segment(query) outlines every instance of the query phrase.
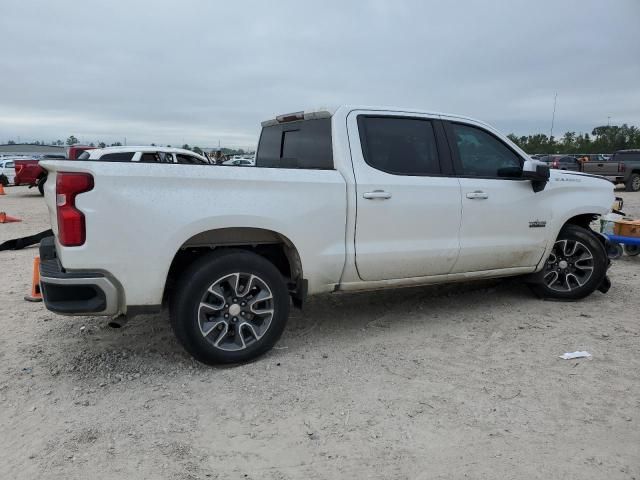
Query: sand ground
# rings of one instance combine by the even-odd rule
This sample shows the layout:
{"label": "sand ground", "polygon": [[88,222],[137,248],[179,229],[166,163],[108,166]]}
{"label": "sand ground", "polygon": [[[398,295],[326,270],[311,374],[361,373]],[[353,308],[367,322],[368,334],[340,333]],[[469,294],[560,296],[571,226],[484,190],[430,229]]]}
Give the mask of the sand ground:
{"label": "sand ground", "polygon": [[[252,364],[228,368],[204,367],[186,355],[173,337],[165,314],[139,317],[121,330],[110,329],[102,317],[60,317],[22,298],[30,289],[32,261],[37,249],[0,253],[0,479],[234,479],[365,478],[388,479],[640,479],[640,257],[622,257],[609,271],[614,286],[608,294],[597,293],[577,303],[539,301],[517,280],[325,297],[311,300],[303,312],[295,311],[284,336],[272,352]],[[22,223],[0,225],[0,241],[48,229],[47,211],[37,190],[11,186],[0,200],[0,209],[24,219]],[[619,192],[626,200],[626,213],[640,218],[640,194]],[[591,360],[563,361],[557,356],[576,349],[592,352]]]}

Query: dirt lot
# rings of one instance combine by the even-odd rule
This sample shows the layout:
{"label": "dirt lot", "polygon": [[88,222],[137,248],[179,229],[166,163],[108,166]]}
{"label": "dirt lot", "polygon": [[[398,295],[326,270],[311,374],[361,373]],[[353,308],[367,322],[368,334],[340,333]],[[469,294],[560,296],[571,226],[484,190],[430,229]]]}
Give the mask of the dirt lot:
{"label": "dirt lot", "polygon": [[[0,479],[168,478],[172,479],[425,478],[521,478],[640,479],[640,257],[622,257],[610,270],[613,287],[607,295],[597,293],[578,303],[540,302],[518,280],[440,288],[420,288],[314,299],[302,313],[296,311],[277,349],[253,364],[229,368],[209,368],[192,361],[175,341],[165,315],[139,317],[120,331],[107,327],[105,319],[60,317],[22,298],[29,290],[34,248],[16,252],[0,252]],[[37,191],[13,187],[0,200],[0,209],[24,219],[22,223],[0,225],[0,241],[48,229],[47,209]],[[640,218],[640,194],[621,193],[629,214]],[[557,357],[565,352],[584,349],[594,354],[592,360],[563,361]]]}

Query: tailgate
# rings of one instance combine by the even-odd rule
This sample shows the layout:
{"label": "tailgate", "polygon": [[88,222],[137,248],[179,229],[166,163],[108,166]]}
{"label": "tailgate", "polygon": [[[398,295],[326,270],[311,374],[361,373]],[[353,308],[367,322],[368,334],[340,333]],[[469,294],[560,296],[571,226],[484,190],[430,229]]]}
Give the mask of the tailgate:
{"label": "tailgate", "polygon": [[42,170],[39,165],[38,160],[15,160],[15,182],[21,184],[35,184],[36,181]]}

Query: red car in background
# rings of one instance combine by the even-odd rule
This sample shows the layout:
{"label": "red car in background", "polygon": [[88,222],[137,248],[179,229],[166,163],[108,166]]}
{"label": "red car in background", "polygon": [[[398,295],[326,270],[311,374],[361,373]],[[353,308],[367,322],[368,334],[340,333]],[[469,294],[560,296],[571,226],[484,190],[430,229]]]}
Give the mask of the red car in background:
{"label": "red car in background", "polygon": [[73,145],[66,148],[66,155],[48,154],[36,159],[31,159],[15,160],[15,185],[28,185],[31,187],[37,186],[41,195],[44,195],[44,187],[47,177],[47,172],[39,166],[39,161],[46,159],[63,159],[76,160],[82,152],[96,148],[91,146],[81,145]]}

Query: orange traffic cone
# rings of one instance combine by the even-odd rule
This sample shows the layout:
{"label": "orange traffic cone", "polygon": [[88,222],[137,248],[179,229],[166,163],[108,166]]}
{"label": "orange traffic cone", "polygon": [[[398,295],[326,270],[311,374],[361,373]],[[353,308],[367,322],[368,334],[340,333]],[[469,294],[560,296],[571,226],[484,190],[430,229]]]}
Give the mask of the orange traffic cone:
{"label": "orange traffic cone", "polygon": [[3,184],[0,181],[0,195],[6,195],[6,193],[5,193]]}
{"label": "orange traffic cone", "polygon": [[10,216],[5,213],[6,212],[0,212],[0,223],[2,223],[21,222],[22,220],[16,217]]}
{"label": "orange traffic cone", "polygon": [[33,268],[32,285],[31,294],[24,297],[25,300],[33,302],[40,302],[43,300],[40,285],[40,278],[39,271],[40,261],[40,257],[36,256],[34,259]]}

